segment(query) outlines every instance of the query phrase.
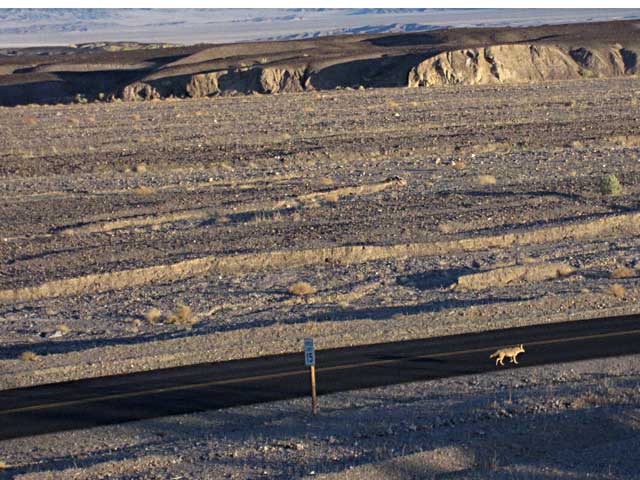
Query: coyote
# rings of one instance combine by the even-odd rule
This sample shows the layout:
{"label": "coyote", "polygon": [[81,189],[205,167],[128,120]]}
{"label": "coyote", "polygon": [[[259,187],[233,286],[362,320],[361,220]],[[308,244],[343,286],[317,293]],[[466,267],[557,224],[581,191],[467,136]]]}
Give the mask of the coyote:
{"label": "coyote", "polygon": [[523,344],[512,347],[503,348],[498,350],[488,358],[496,358],[496,365],[504,365],[502,361],[506,358],[510,358],[512,363],[518,364],[517,360],[516,358],[518,354],[525,352]]}

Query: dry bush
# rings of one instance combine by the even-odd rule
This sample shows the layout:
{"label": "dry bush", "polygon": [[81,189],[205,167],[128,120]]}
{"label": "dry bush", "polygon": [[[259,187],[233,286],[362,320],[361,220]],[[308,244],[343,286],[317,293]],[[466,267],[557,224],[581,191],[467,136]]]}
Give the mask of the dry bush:
{"label": "dry bush", "polygon": [[394,101],[390,100],[387,102],[387,106],[391,108],[396,108],[400,106],[400,104]]}
{"label": "dry bush", "polygon": [[38,125],[38,123],[39,123],[37,119],[33,117],[26,117],[24,121],[26,125],[33,126]]}
{"label": "dry bush", "polygon": [[583,409],[596,406],[602,403],[602,398],[596,394],[592,392],[588,392],[586,393],[575,397],[571,404],[572,408]]}
{"label": "dry bush", "polygon": [[493,185],[497,183],[497,181],[495,177],[491,175],[479,175],[478,177],[478,181],[480,185]]}
{"label": "dry bush", "polygon": [[336,191],[332,192],[328,192],[324,197],[323,200],[330,203],[337,203],[340,199],[340,193]]}
{"label": "dry bush", "polygon": [[63,334],[67,334],[72,330],[68,326],[64,324],[60,324],[55,327],[57,331],[61,332]]}
{"label": "dry bush", "polygon": [[324,186],[333,186],[335,182],[334,181],[333,179],[326,177],[322,177],[321,179],[320,177],[319,183]]}
{"label": "dry bush", "polygon": [[162,316],[162,314],[161,310],[155,307],[153,307],[144,314],[144,318],[146,322],[151,323],[156,323],[161,320]]}
{"label": "dry bush", "polygon": [[444,234],[448,234],[456,232],[458,230],[456,225],[452,222],[442,222],[444,223],[439,223],[437,226],[439,232]]}
{"label": "dry bush", "polygon": [[297,282],[290,286],[288,290],[292,295],[301,296],[311,295],[316,293],[317,289],[307,282],[299,281],[301,282]]}
{"label": "dry bush", "polygon": [[0,461],[0,470],[1,470],[9,468],[9,465],[5,462],[4,461]]}
{"label": "dry bush", "polygon": [[143,173],[147,172],[147,168],[145,164],[138,164],[140,165],[136,165],[133,169],[134,172],[139,173]]}
{"label": "dry bush", "polygon": [[617,177],[613,174],[607,174],[601,178],[600,183],[600,192],[604,195],[609,195],[616,196],[622,194],[622,187]]}
{"label": "dry bush", "polygon": [[193,314],[192,310],[189,306],[182,304],[178,304],[175,310],[166,317],[166,323],[170,324],[174,324],[189,325],[194,324],[198,322],[197,316]]}
{"label": "dry bush", "polygon": [[626,290],[623,285],[619,284],[612,284],[608,289],[608,293],[616,297],[617,298],[625,298],[627,294]]}
{"label": "dry bush", "polygon": [[134,193],[140,195],[149,195],[155,193],[155,189],[152,188],[147,186],[141,186],[133,190]]}
{"label": "dry bush", "polygon": [[24,361],[36,361],[40,358],[35,352],[31,351],[26,351],[21,354],[19,358]]}
{"label": "dry bush", "polygon": [[71,124],[74,125],[78,125],[80,124],[80,120],[76,118],[70,118],[66,121]]}
{"label": "dry bush", "polygon": [[629,278],[636,276],[636,272],[634,269],[624,266],[619,266],[614,270],[610,272],[610,278],[616,279],[620,279]]}
{"label": "dry bush", "polygon": [[451,166],[456,170],[460,171],[465,169],[466,167],[466,166],[465,162],[461,161],[452,161]]}
{"label": "dry bush", "polygon": [[640,146],[640,135],[620,135],[618,136],[613,136],[608,138],[606,143],[616,146],[627,148],[634,148]]}

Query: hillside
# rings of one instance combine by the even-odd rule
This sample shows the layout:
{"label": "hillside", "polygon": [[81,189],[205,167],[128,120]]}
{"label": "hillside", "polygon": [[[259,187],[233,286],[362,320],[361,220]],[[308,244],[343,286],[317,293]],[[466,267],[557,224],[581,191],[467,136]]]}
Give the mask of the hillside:
{"label": "hillside", "polygon": [[88,44],[69,47],[19,49],[0,51],[0,104],[50,103],[105,99],[137,100],[238,94],[294,92],[343,88],[410,87],[453,84],[525,83],[538,81],[586,78],[607,78],[637,74],[640,49],[640,21],[620,21],[520,28],[469,28],[410,33],[337,36],[295,41],[259,42],[181,47],[157,44],[115,43]]}

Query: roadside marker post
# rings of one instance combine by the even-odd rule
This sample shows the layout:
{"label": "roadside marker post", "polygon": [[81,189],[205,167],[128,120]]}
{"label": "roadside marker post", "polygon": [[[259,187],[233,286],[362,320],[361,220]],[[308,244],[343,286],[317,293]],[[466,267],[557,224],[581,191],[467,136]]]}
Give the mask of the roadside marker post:
{"label": "roadside marker post", "polygon": [[315,355],[314,342],[312,338],[305,338],[304,341],[304,345],[305,365],[310,367],[311,384],[312,396],[312,409],[313,415],[316,415],[318,411],[318,407],[316,389]]}

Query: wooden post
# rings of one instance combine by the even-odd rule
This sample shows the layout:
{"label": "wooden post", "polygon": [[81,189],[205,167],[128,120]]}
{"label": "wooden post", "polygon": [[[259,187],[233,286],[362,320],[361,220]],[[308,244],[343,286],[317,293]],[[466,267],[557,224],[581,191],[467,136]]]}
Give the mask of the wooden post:
{"label": "wooden post", "polygon": [[312,409],[313,415],[316,415],[318,410],[316,387],[315,354],[315,348],[314,343],[312,338],[305,338],[304,341],[305,365],[310,367],[311,384],[312,396]]}
{"label": "wooden post", "polygon": [[312,399],[312,409],[313,415],[317,415],[318,411],[318,407],[316,389],[316,378],[315,365],[311,365],[310,368],[311,379]]}

